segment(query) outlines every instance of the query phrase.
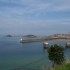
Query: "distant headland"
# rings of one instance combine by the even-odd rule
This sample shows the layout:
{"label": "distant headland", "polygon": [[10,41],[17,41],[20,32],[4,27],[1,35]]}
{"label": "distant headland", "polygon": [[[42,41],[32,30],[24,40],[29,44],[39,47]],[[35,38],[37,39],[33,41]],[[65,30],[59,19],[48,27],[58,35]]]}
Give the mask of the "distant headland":
{"label": "distant headland", "polygon": [[28,35],[22,37],[34,38],[38,36],[31,34],[30,34]]}
{"label": "distant headland", "polygon": [[13,36],[9,34],[10,35],[5,35],[5,37],[13,37]]}

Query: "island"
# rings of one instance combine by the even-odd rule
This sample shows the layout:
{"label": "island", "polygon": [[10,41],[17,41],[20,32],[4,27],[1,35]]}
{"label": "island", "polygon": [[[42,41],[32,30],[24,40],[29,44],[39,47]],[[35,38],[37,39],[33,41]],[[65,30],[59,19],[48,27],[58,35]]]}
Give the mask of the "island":
{"label": "island", "polygon": [[5,37],[12,37],[12,35],[5,35]]}
{"label": "island", "polygon": [[30,34],[23,37],[33,38],[38,37],[36,35]]}

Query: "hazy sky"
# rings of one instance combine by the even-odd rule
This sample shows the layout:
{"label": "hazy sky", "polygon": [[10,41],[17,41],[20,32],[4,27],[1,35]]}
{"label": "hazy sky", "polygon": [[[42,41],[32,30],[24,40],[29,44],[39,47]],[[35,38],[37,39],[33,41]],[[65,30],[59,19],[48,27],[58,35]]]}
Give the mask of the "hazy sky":
{"label": "hazy sky", "polygon": [[24,34],[22,35],[29,34],[43,35],[47,35],[57,33],[70,33],[70,0],[0,0],[0,34]]}

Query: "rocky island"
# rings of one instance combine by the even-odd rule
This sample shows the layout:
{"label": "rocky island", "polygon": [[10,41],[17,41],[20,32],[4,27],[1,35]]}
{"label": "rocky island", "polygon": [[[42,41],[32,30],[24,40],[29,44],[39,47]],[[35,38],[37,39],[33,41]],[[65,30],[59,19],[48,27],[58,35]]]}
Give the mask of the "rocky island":
{"label": "rocky island", "polygon": [[4,37],[12,37],[12,35],[7,35]]}
{"label": "rocky island", "polygon": [[34,38],[38,36],[35,35],[30,34],[23,37]]}

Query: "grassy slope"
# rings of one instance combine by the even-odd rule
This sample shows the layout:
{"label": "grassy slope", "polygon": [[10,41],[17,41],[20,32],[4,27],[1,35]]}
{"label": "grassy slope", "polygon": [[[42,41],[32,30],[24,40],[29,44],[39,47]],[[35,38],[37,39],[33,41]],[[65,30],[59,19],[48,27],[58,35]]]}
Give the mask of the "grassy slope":
{"label": "grassy slope", "polygon": [[55,67],[55,70],[70,70],[70,63],[66,63],[68,64],[63,64],[65,65]]}

